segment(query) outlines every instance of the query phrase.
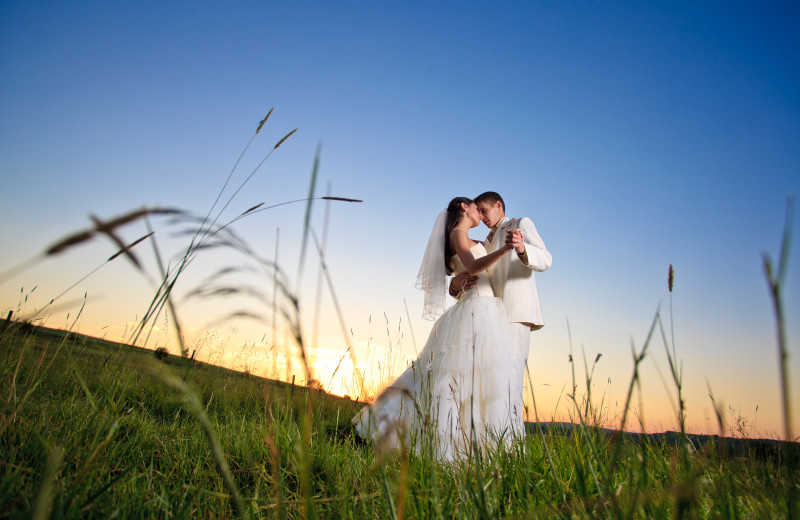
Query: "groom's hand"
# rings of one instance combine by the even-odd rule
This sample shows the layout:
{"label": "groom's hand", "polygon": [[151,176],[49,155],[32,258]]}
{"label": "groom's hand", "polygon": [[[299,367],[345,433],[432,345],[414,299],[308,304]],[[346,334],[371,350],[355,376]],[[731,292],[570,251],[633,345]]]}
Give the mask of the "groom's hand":
{"label": "groom's hand", "polygon": [[478,276],[470,275],[467,271],[463,271],[454,276],[450,284],[449,292],[455,299],[462,290],[466,291],[472,288],[477,282]]}

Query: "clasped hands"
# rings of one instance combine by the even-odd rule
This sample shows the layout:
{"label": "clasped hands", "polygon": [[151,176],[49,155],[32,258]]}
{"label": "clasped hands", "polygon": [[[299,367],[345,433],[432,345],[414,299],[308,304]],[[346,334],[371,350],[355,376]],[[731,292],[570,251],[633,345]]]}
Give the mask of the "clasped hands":
{"label": "clasped hands", "polygon": [[509,250],[513,249],[520,255],[525,254],[524,235],[521,229],[507,229],[506,234],[504,247]]}

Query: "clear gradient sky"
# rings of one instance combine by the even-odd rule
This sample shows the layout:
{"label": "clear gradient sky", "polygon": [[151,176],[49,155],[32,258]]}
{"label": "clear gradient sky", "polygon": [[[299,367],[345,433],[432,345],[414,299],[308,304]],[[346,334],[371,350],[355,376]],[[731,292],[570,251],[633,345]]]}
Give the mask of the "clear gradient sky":
{"label": "clear gradient sky", "polygon": [[[530,367],[540,413],[546,418],[568,416],[570,334],[580,380],[583,376],[582,350],[589,361],[602,354],[595,371],[593,395],[604,398],[610,424],[619,416],[632,369],[631,342],[640,348],[658,306],[669,324],[668,264],[677,269],[673,302],[676,349],[683,366],[689,425],[693,431],[718,432],[708,388],[730,415],[741,414],[761,435],[783,435],[773,315],[760,260],[764,250],[776,257],[785,218],[785,199],[800,186],[800,6],[790,2],[602,2],[72,2],[2,1],[0,9],[0,310],[31,314],[97,266],[116,250],[110,242],[97,240],[36,264],[31,259],[60,237],[88,226],[90,212],[104,219],[145,205],[174,207],[205,214],[260,119],[274,106],[275,112],[241,163],[234,180],[241,181],[285,133],[299,127],[230,205],[228,219],[261,201],[270,204],[306,197],[315,150],[321,145],[318,191],[365,201],[331,205],[327,253],[331,276],[362,365],[391,345],[393,354],[414,357],[413,333],[419,349],[432,324],[421,319],[422,296],[413,283],[434,218],[452,197],[495,190],[504,195],[510,217],[531,216],[554,259],[552,269],[536,276],[547,327],[533,334]],[[78,330],[115,339],[145,310],[153,291],[147,280],[122,259],[109,264],[64,296],[46,316],[48,326],[66,326],[88,295]],[[181,317],[196,346],[222,342],[228,358],[251,355],[250,364],[263,363],[270,312],[257,302],[219,300],[212,303],[181,303]],[[279,227],[279,260],[295,283],[303,204],[258,213],[235,228],[262,256],[273,259]],[[633,401],[648,430],[676,429],[664,346],[655,341],[643,366],[643,393]],[[795,432],[800,431],[800,251],[797,236],[784,290]],[[324,293],[316,375],[325,382],[345,347],[329,294]],[[306,334],[311,337],[318,268],[311,258],[300,286]],[[176,292],[181,295],[231,257],[219,252],[200,258]],[[261,322],[207,326],[243,304],[265,315]],[[160,245],[169,250],[171,228],[163,219],[155,223]],[[146,232],[140,222],[122,230],[127,241]],[[325,206],[315,205],[312,225],[321,233]],[[154,277],[150,244],[137,249]],[[268,287],[263,277],[246,283]],[[22,262],[27,271],[8,274]]]}

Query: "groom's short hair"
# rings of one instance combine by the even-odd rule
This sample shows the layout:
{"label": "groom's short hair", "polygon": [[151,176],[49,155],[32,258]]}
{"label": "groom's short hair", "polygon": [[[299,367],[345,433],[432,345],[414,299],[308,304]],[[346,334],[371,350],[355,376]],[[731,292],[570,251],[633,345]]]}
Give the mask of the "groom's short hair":
{"label": "groom's short hair", "polygon": [[487,203],[493,204],[499,201],[501,204],[504,213],[505,211],[505,204],[502,197],[498,193],[491,191],[487,191],[474,198],[474,202],[477,204],[484,202],[489,202]]}

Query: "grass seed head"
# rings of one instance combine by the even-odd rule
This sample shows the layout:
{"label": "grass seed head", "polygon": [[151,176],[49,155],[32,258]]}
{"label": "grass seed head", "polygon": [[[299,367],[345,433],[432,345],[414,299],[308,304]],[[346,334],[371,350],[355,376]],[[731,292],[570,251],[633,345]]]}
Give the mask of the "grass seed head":
{"label": "grass seed head", "polygon": [[70,247],[86,241],[92,238],[95,234],[94,230],[90,230],[71,235],[47,249],[45,252],[46,256],[57,254]]}
{"label": "grass seed head", "polygon": [[324,196],[320,199],[325,200],[343,201],[346,202],[364,202],[361,200],[342,197],[330,196]]}
{"label": "grass seed head", "polygon": [[271,115],[274,109],[274,107],[272,107],[268,113],[260,122],[255,133],[256,136],[260,131]]}
{"label": "grass seed head", "polygon": [[277,149],[279,147],[290,137],[297,131],[297,128],[290,132],[285,136],[275,145],[273,149]]}
{"label": "grass seed head", "polygon": [[669,265],[668,278],[668,287],[670,294],[673,290],[674,280],[674,269],[672,264]]}

